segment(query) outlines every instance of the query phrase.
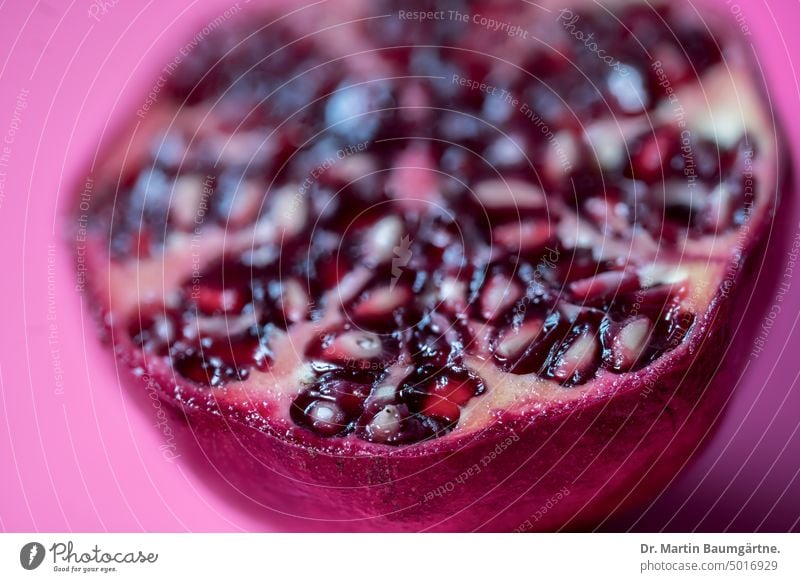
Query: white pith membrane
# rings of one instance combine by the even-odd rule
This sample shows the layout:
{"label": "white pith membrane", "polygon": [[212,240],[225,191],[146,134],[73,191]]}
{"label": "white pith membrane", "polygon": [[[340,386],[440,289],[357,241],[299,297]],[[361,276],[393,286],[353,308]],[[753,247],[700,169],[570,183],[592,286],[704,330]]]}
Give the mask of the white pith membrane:
{"label": "white pith membrane", "polygon": [[[180,309],[183,336],[235,337],[260,324],[265,366],[248,366],[245,379],[227,378],[212,386],[182,376],[171,363],[178,357],[143,349],[146,368],[171,370],[175,384],[164,389],[182,401],[221,410],[279,430],[293,427],[292,404],[329,371],[380,371],[363,402],[373,412],[351,425],[333,400],[311,399],[304,412],[321,435],[391,443],[403,420],[397,397],[398,386],[422,366],[406,346],[387,356],[392,339],[369,326],[389,322],[410,302],[435,305],[432,328],[447,345],[464,339],[455,329],[468,329],[471,340],[454,366],[480,384],[480,391],[465,397],[432,395],[415,414],[446,414],[457,399],[456,420],[435,434],[448,439],[487,426],[501,411],[533,412],[557,403],[587,398],[629,374],[637,374],[664,355],[685,348],[735,260],[745,251],[747,231],[764,220],[773,187],[774,136],[740,46],[725,44],[722,60],[703,71],[701,77],[675,84],[673,96],[658,92],[640,113],[606,111],[580,125],[555,126],[531,173],[503,172],[503,164],[528,163],[526,139],[503,130],[516,128],[500,122],[485,153],[501,171],[475,179],[459,190],[426,139],[405,139],[393,150],[370,139],[371,110],[408,106],[407,126],[432,124],[430,88],[407,79],[383,85],[363,79],[385,79],[404,73],[396,62],[375,52],[341,61],[343,82],[330,86],[325,121],[350,139],[345,148],[334,149],[333,163],[312,166],[319,174],[279,177],[243,170],[231,178],[236,184],[220,223],[208,218],[226,177],[192,169],[165,185],[146,171],[171,154],[179,168],[193,152],[236,168],[279,154],[291,114],[248,128],[247,111],[235,112],[216,94],[185,106],[164,97],[140,125],[133,142],[124,144],[124,159],[112,153],[105,160],[106,183],[131,182],[149,197],[168,196],[168,216],[161,246],[138,241],[129,257],[114,251],[108,232],[95,233],[97,247],[90,259],[91,279],[117,342],[127,343],[134,323],[154,317],[153,333],[172,346],[178,332],[168,314]],[[744,208],[736,208],[724,168],[713,189],[675,177],[648,184],[649,196],[661,187],[665,207],[688,208],[701,231],[677,230],[665,238],[636,222],[635,209],[611,197],[592,196],[578,209],[569,200],[582,197],[581,188],[563,169],[596,164],[613,179],[641,150],[654,129],[711,143],[726,151],[754,151],[746,162],[756,184]],[[283,262],[308,260],[302,252],[284,250],[316,240],[324,211],[306,191],[323,183],[360,184],[370,180],[386,191],[365,222],[344,230],[350,269],[334,286],[314,297],[315,282],[293,275],[262,286],[272,298],[237,311],[238,297],[228,287],[208,300],[219,304],[195,319],[187,311],[203,312],[201,295],[187,296],[187,286],[202,290],[218,264],[245,257],[253,272],[270,272]],[[471,251],[468,268],[439,273],[417,288],[407,279],[421,259],[408,223],[444,209],[454,215],[476,208],[489,215],[511,211],[515,218],[492,224],[489,247],[464,239],[447,247]],[[546,282],[521,280],[519,272],[494,266],[513,256],[537,256],[550,273],[564,256],[591,256],[599,270],[577,277],[568,272]],[[548,317],[555,314],[570,327],[548,351],[546,371],[509,371],[509,364],[546,335]],[[315,35],[314,51],[341,55],[371,46],[372,40],[350,27]],[[667,314],[692,316],[676,341],[645,362],[645,354]],[[566,30],[532,10],[529,23],[554,47],[570,42]],[[632,305],[653,293],[663,293],[665,306],[655,318]],[[508,38],[491,54],[519,57],[520,39]],[[607,82],[624,108],[636,108],[615,77]],[[600,323],[618,299],[628,311],[608,325]],[[539,314],[534,296],[545,286],[550,304]],[[347,4],[347,11],[326,16],[339,23],[362,10]],[[285,325],[264,325],[262,309],[277,313]],[[486,275],[476,290],[470,267],[485,265]],[[291,145],[307,153],[321,137]],[[483,114],[500,118],[502,102]],[[474,47],[490,41],[475,34]],[[503,65],[496,76],[513,74]],[[375,283],[376,272],[388,275]]]}

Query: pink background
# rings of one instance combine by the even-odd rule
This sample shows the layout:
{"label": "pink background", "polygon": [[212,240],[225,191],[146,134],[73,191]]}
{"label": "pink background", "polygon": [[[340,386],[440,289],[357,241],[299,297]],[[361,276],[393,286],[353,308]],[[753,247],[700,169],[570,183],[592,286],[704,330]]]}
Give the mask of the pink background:
{"label": "pink background", "polygon": [[[0,141],[10,134],[18,92],[29,90],[10,148],[10,168],[1,168],[0,233],[3,245],[0,287],[0,529],[11,531],[211,531],[268,530],[280,527],[267,511],[257,509],[202,466],[190,442],[177,441],[178,459],[170,461],[159,450],[166,440],[156,427],[157,412],[144,390],[135,388],[100,343],[76,291],[69,241],[63,233],[63,215],[101,139],[142,103],[142,88],[150,86],[158,70],[197,29],[223,12],[231,1],[119,1],[96,21],[87,15],[91,0],[35,1],[5,0],[0,8]],[[782,238],[771,232],[769,261],[763,265],[763,280],[743,323],[755,336],[772,304],[780,306],[762,355],[749,361],[716,432],[692,464],[653,504],[604,525],[602,529],[743,531],[800,529],[800,402],[797,315],[800,311],[800,277],[785,277],[789,293],[777,303],[771,286],[786,273],[787,243],[800,232],[800,210],[791,198],[791,183],[781,211]],[[796,0],[738,0],[758,51],[773,103],[791,144],[800,145],[800,87],[795,59],[800,59],[800,3]],[[48,286],[48,247],[55,266]],[[239,1],[241,13],[254,8],[245,0]],[[798,162],[800,147],[794,147],[793,163]]]}

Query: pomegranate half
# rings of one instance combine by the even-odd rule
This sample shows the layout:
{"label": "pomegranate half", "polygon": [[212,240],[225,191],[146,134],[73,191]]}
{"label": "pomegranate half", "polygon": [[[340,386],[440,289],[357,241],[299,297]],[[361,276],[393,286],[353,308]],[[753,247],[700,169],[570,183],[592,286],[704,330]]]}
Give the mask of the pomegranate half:
{"label": "pomegranate half", "polygon": [[748,283],[743,267],[775,211],[778,142],[745,46],[717,16],[696,14],[679,3],[458,2],[446,2],[337,2],[224,25],[168,70],[159,91],[140,110],[135,129],[104,150],[88,223],[87,283],[116,355],[183,417],[207,456],[230,484],[266,507],[297,518],[302,527],[347,530],[546,530],[587,526],[658,491],[698,444],[728,387],[715,375],[730,338],[732,301]]}

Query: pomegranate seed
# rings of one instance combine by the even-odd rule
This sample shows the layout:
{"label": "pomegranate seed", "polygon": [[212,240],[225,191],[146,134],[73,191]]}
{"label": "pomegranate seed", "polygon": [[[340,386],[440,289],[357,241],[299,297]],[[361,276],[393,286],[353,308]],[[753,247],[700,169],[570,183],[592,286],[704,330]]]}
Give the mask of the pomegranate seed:
{"label": "pomegranate seed", "polygon": [[237,188],[231,187],[231,191],[223,202],[224,206],[217,211],[223,224],[227,227],[232,227],[237,228],[250,224],[256,220],[262,201],[263,189],[263,185],[254,180],[248,180]]}
{"label": "pomegranate seed", "polygon": [[402,418],[398,407],[394,405],[386,405],[373,417],[366,427],[367,437],[371,440],[377,442],[388,442],[397,436],[400,431]]}
{"label": "pomegranate seed", "polygon": [[431,152],[425,145],[416,144],[402,153],[395,159],[395,168],[386,184],[386,190],[392,198],[400,202],[409,209],[425,210],[432,201],[436,201],[440,197],[439,172]]}
{"label": "pomegranate seed", "polygon": [[348,324],[343,329],[330,331],[323,334],[317,340],[310,343],[306,351],[307,357],[357,369],[372,370],[379,370],[389,366],[398,359],[398,345],[396,339],[360,329],[353,329]]}
{"label": "pomegranate seed", "polygon": [[657,263],[651,263],[639,269],[639,278],[643,286],[647,288],[665,285],[676,286],[681,284],[688,280],[688,272],[683,268],[665,264]]}
{"label": "pomegranate seed", "polygon": [[509,208],[522,210],[541,209],[546,207],[546,201],[544,193],[532,183],[514,179],[507,180],[492,180],[481,182],[475,186],[474,193],[481,205],[489,209]]}
{"label": "pomegranate seed", "polygon": [[132,340],[136,345],[156,352],[162,355],[165,355],[169,347],[177,338],[177,327],[173,318],[169,315],[162,313],[157,313],[153,315],[144,314],[134,319],[129,327],[128,332]]}
{"label": "pomegranate seed", "polygon": [[382,353],[383,349],[382,341],[378,335],[372,333],[357,331],[350,331],[339,335],[329,342],[323,353],[328,359],[353,360],[370,360],[377,357]]}
{"label": "pomegranate seed", "polygon": [[295,279],[287,279],[282,282],[282,291],[280,299],[280,306],[287,320],[291,322],[296,322],[305,320],[308,314],[309,298],[303,286]]}
{"label": "pomegranate seed", "polygon": [[449,277],[444,279],[439,287],[439,299],[450,312],[458,314],[463,312],[467,306],[467,295],[468,291],[466,283]]}
{"label": "pomegranate seed", "polygon": [[444,397],[434,394],[429,394],[422,399],[420,412],[425,415],[445,421],[448,423],[456,423],[460,417],[460,409],[459,405]]}
{"label": "pomegranate seed", "polygon": [[186,351],[173,359],[173,367],[180,375],[198,384],[216,386],[223,381],[220,363],[205,359],[201,353],[190,351]]}
{"label": "pomegranate seed", "polygon": [[665,126],[655,129],[653,133],[642,138],[638,147],[632,154],[630,172],[630,176],[638,180],[649,182],[660,181],[667,171],[667,163],[675,151],[678,144],[677,132],[671,127]]}
{"label": "pomegranate seed", "polygon": [[621,65],[620,67],[611,69],[607,81],[608,87],[618,106],[624,113],[631,114],[639,113],[648,108],[650,104],[651,98],[646,86],[646,80],[636,68],[628,65]]}
{"label": "pomegranate seed", "polygon": [[411,291],[402,285],[393,287],[383,287],[370,291],[366,296],[352,311],[354,318],[359,319],[363,318],[366,319],[378,318],[390,316],[395,310],[408,304],[412,296]]}
{"label": "pomegranate seed", "polygon": [[574,298],[578,301],[593,301],[621,293],[625,293],[638,288],[639,284],[638,278],[635,274],[624,271],[609,271],[611,272],[601,273],[590,278],[576,281],[570,283],[569,288]]}
{"label": "pomegranate seed", "polygon": [[495,352],[500,358],[507,359],[515,359],[520,357],[534,342],[539,336],[543,329],[544,323],[541,319],[533,319],[522,324],[517,329],[513,329],[505,334],[499,342]]}
{"label": "pomegranate seed", "polygon": [[397,216],[389,216],[380,220],[370,228],[365,237],[363,254],[368,264],[377,265],[385,262],[393,258],[399,252],[398,248],[401,244],[404,227],[403,223]]}
{"label": "pomegranate seed", "polygon": [[494,229],[493,234],[493,239],[500,245],[511,251],[523,251],[527,252],[540,249],[546,245],[552,238],[552,233],[550,225],[546,220],[528,220],[517,223],[504,224]]}
{"label": "pomegranate seed", "polygon": [[724,183],[718,185],[707,198],[706,205],[701,214],[700,222],[703,228],[710,232],[719,233],[723,232],[731,226],[732,203],[731,195],[728,186]]}
{"label": "pomegranate seed", "polygon": [[591,372],[596,365],[599,352],[599,345],[594,333],[588,330],[584,330],[570,342],[568,346],[561,355],[557,357],[552,367],[552,375],[561,382],[566,382],[578,377],[584,376]]}
{"label": "pomegranate seed", "polygon": [[210,315],[221,314],[241,311],[247,303],[245,294],[234,288],[220,289],[205,287],[200,287],[194,294],[193,298],[198,308],[204,313]]}
{"label": "pomegranate seed", "polygon": [[271,363],[272,355],[269,349],[265,346],[257,335],[242,335],[217,340],[206,338],[200,342],[203,347],[202,351],[205,358],[211,361],[218,360],[238,369],[245,369],[250,366],[255,365],[262,369]]}
{"label": "pomegranate seed", "polygon": [[525,154],[528,149],[525,137],[521,135],[518,135],[513,137],[501,136],[494,141],[487,149],[486,156],[489,161],[494,167],[503,168],[509,168],[525,163]]}
{"label": "pomegranate seed", "polygon": [[327,392],[333,395],[337,403],[348,417],[354,418],[361,414],[366,400],[369,396],[371,391],[371,386],[347,381],[334,381],[325,387]]}
{"label": "pomegranate seed", "polygon": [[593,221],[603,232],[619,236],[623,235],[631,230],[630,214],[628,206],[620,202],[615,203],[605,199],[593,197],[586,200],[584,207],[588,215]]}
{"label": "pomegranate seed", "polygon": [[[485,387],[477,377],[461,368],[450,366],[441,367],[435,366],[423,366],[418,369],[401,383],[400,396],[410,407],[414,411],[425,416],[445,422],[449,425],[457,422],[460,417],[460,407],[466,404],[472,398],[482,393]],[[439,427],[432,432],[441,432]]]}
{"label": "pomegranate seed", "polygon": [[430,390],[430,394],[444,398],[458,405],[465,405],[471,398],[475,396],[474,389],[471,382],[465,381],[460,381],[456,379],[448,379],[443,382],[437,382]]}
{"label": "pomegranate seed", "polygon": [[490,277],[488,281],[484,286],[481,296],[481,315],[487,320],[491,321],[503,313],[521,298],[523,294],[523,289],[517,282],[501,274],[497,274]]}
{"label": "pomegranate seed", "polygon": [[195,222],[199,217],[200,206],[203,201],[204,196],[208,196],[208,192],[202,178],[196,175],[186,175],[176,178],[173,189],[171,210],[172,215],[178,225],[185,230],[193,230],[196,226]]}
{"label": "pomegranate seed", "polygon": [[271,202],[270,212],[259,224],[255,235],[256,241],[265,238],[269,240],[276,236],[278,241],[294,237],[301,233],[307,224],[309,208],[306,197],[298,195],[299,186],[295,184],[289,184],[279,189],[267,197]]}
{"label": "pomegranate seed", "polygon": [[625,324],[617,332],[612,341],[612,365],[616,370],[623,371],[630,369],[638,362],[649,342],[653,331],[653,325],[647,317],[640,317]]}
{"label": "pomegranate seed", "polygon": [[322,436],[328,437],[333,436],[343,431],[346,427],[346,417],[344,413],[336,403],[324,400],[317,400],[309,405],[304,412],[308,419],[311,428]]}

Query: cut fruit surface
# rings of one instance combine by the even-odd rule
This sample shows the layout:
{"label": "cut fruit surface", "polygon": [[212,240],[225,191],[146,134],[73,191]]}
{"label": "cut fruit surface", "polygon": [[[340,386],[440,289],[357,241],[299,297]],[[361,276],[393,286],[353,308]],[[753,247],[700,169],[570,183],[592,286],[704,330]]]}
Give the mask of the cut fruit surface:
{"label": "cut fruit surface", "polygon": [[[410,21],[408,2],[346,3],[320,9],[319,21],[304,12],[261,27],[241,24],[223,27],[193,52],[169,80],[157,104],[133,135],[133,157],[106,155],[90,220],[90,284],[122,358],[155,378],[164,396],[204,427],[224,420],[227,431],[254,430],[269,440],[255,456],[291,480],[335,487],[388,486],[360,506],[361,514],[389,514],[396,481],[426,468],[419,459],[525,435],[525,450],[504,460],[523,463],[540,447],[555,460],[563,438],[550,439],[564,415],[599,408],[564,429],[576,439],[593,439],[584,450],[600,455],[602,439],[628,435],[587,489],[572,497],[576,504],[612,475],[618,459],[645,464],[653,457],[632,452],[644,430],[663,436],[658,402],[692,409],[712,373],[685,377],[699,356],[719,360],[706,342],[724,335],[724,304],[775,205],[776,137],[742,45],[722,29],[688,18],[676,4],[615,2],[601,9],[591,3],[447,2],[448,18]],[[631,395],[659,387],[627,434],[623,427]],[[345,464],[317,467],[299,451],[323,452]],[[528,32],[515,36],[479,24],[475,14]],[[441,512],[408,519],[414,528],[446,518]],[[608,59],[579,40],[590,33]],[[522,485],[511,478],[513,496],[530,500]],[[350,457],[381,459],[343,469]],[[624,485],[637,468],[626,465],[619,478]],[[413,9],[437,10],[435,3],[418,1]]]}

